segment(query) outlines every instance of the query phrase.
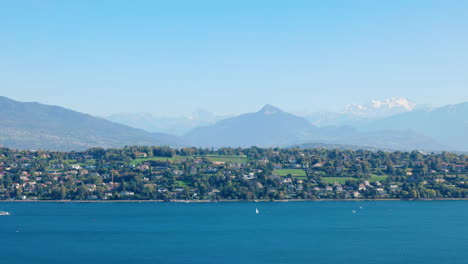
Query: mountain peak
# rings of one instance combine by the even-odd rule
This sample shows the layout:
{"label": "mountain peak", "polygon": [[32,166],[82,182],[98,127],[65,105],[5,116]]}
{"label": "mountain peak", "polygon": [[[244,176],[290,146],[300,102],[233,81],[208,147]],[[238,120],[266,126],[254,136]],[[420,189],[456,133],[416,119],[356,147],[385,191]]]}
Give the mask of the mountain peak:
{"label": "mountain peak", "polygon": [[346,106],[343,113],[366,118],[373,118],[384,117],[396,114],[405,112],[409,112],[415,109],[416,104],[413,102],[403,97],[397,98],[390,98],[382,100],[373,100],[369,103],[364,105],[360,105],[352,104]]}
{"label": "mountain peak", "polygon": [[278,113],[283,112],[282,110],[276,107],[269,104],[267,104],[258,112],[267,115],[275,114]]}

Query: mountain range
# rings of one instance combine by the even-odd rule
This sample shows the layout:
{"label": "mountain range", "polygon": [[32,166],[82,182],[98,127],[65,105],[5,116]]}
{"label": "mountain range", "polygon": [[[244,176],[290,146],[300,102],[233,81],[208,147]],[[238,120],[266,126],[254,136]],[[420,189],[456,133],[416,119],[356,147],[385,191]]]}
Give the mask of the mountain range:
{"label": "mountain range", "polygon": [[[411,102],[399,99],[383,101],[384,107],[397,112],[393,114],[366,115],[361,119],[343,124],[323,126],[317,125],[308,118],[291,114],[271,105],[266,105],[257,112],[221,119],[212,113],[200,113],[196,120],[191,126],[179,131],[180,136],[163,133],[149,132],[143,129],[131,127],[127,124],[136,116],[131,116],[125,121],[114,122],[101,118],[60,107],[34,103],[19,102],[0,96],[0,145],[13,148],[24,149],[78,150],[94,147],[121,147],[127,145],[166,145],[176,147],[186,146],[209,147],[247,147],[251,146],[268,147],[311,146],[336,146],[340,148],[351,146],[355,148],[398,150],[421,150],[430,151],[451,150],[468,151],[468,143],[466,136],[468,132],[468,103],[446,106],[430,110],[415,108]],[[158,119],[151,116],[140,115],[140,128],[149,117],[153,124]],[[383,103],[374,102],[374,107],[381,108]],[[122,125],[116,122],[128,123]]]}
{"label": "mountain range", "polygon": [[0,145],[20,149],[80,150],[95,147],[121,147],[127,145],[167,145],[176,146],[182,142],[183,140],[175,136],[159,133],[151,133],[143,130],[112,122],[104,119],[81,113],[57,106],[46,105],[38,103],[20,102],[9,99],[5,97],[0,97]]}
{"label": "mountain range", "polygon": [[205,147],[239,147],[260,146],[264,147],[287,146],[298,144],[310,143],[345,144],[377,147],[383,149],[400,149],[405,150],[416,149],[432,150],[444,148],[437,141],[424,135],[409,130],[403,131],[398,131],[394,129],[386,129],[375,131],[361,131],[349,126],[339,126],[319,127],[315,126],[310,122],[304,118],[285,112],[280,109],[270,105],[266,105],[260,111],[226,119],[209,126],[196,128],[185,135],[186,140],[194,145]]}
{"label": "mountain range", "polygon": [[364,131],[373,131],[391,128],[397,128],[400,130],[409,130],[416,131],[435,139],[448,149],[468,151],[468,103],[459,103],[461,104],[449,105],[429,110],[418,110],[404,113],[380,119],[357,123],[355,126]]}

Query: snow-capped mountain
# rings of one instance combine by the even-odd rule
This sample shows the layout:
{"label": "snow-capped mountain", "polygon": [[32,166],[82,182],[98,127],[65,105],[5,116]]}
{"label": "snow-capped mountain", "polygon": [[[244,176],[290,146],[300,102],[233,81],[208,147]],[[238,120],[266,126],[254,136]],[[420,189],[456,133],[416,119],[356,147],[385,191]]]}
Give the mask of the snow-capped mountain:
{"label": "snow-capped mountain", "polygon": [[417,104],[403,97],[397,98],[391,98],[380,101],[381,100],[372,100],[370,103],[363,105],[350,104],[346,106],[344,111],[341,113],[345,114],[349,114],[360,117],[367,118],[379,118],[405,112],[413,111]]}
{"label": "snow-capped mountain", "polygon": [[357,104],[350,104],[345,106],[343,110],[336,112],[319,112],[311,114],[305,117],[315,125],[320,126],[332,126],[351,125],[357,122],[377,119],[391,116],[402,113],[413,111],[416,107],[416,103],[403,97],[396,98],[390,98],[382,100],[373,100],[366,104],[361,105]]}

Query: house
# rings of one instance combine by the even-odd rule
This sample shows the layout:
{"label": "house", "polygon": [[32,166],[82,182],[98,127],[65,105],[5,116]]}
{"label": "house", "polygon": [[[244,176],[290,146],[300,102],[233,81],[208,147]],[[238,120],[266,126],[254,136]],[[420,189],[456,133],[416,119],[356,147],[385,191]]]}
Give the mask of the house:
{"label": "house", "polygon": [[190,174],[196,174],[197,172],[197,168],[195,166],[191,166],[190,169]]}
{"label": "house", "polygon": [[146,158],[147,156],[147,154],[143,152],[136,152],[134,154],[136,159],[137,158]]}
{"label": "house", "polygon": [[380,195],[381,195],[385,194],[385,190],[382,188],[376,188],[377,193]]}
{"label": "house", "polygon": [[143,172],[144,171],[146,171],[150,169],[149,165],[145,164],[143,164],[139,166],[138,169]]}
{"label": "house", "polygon": [[279,163],[275,163],[274,162],[273,167],[275,170],[282,169],[283,168],[281,164]]}
{"label": "house", "polygon": [[267,191],[268,193],[272,193],[277,191],[276,188],[272,187],[268,187]]}
{"label": "house", "polygon": [[205,171],[208,173],[214,173],[218,171],[218,169],[210,166],[208,166]]}
{"label": "house", "polygon": [[216,195],[214,194],[220,193],[220,191],[216,189],[212,189],[212,191],[208,193],[209,196]]}
{"label": "house", "polygon": [[364,190],[366,190],[366,186],[364,184],[360,183],[358,189],[359,191]]}
{"label": "house", "polygon": [[96,195],[90,195],[90,197],[89,195],[87,199],[90,200],[98,200],[98,196]]}
{"label": "house", "polygon": [[286,183],[284,184],[288,183],[292,183],[292,179],[290,178],[286,178],[282,180],[282,183]]}
{"label": "house", "polygon": [[243,175],[243,179],[247,180],[251,180],[255,178],[255,176],[253,172],[250,173],[246,175]]}
{"label": "house", "polygon": [[28,176],[20,176],[20,180],[24,181],[28,181],[29,180]]}
{"label": "house", "polygon": [[316,168],[319,167],[323,167],[325,163],[326,162],[319,162],[317,163],[316,163],[312,166]]}
{"label": "house", "polygon": [[89,175],[92,177],[100,177],[100,174],[96,172],[94,172]]}
{"label": "house", "polygon": [[180,170],[175,170],[173,171],[174,175],[179,176],[184,174],[184,171]]}
{"label": "house", "polygon": [[72,169],[77,170],[81,169],[81,165],[77,164],[74,164],[70,165],[71,170]]}
{"label": "house", "polygon": [[454,167],[454,171],[458,173],[460,173],[464,171],[465,170],[465,166],[463,165],[455,165]]}
{"label": "house", "polygon": [[440,166],[442,170],[448,170],[450,165],[449,163],[441,163]]}

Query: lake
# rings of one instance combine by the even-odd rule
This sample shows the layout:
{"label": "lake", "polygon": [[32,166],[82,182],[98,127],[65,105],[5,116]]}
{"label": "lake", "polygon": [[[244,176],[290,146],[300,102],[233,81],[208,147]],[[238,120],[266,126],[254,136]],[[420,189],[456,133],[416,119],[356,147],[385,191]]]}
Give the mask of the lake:
{"label": "lake", "polygon": [[[243,263],[357,263],[361,264],[376,263],[468,263],[468,201],[328,201],[324,202],[257,202],[189,203],[56,203],[11,202],[0,203],[0,210],[12,212],[10,216],[0,216],[0,263]],[[260,214],[254,213],[257,207]]]}

